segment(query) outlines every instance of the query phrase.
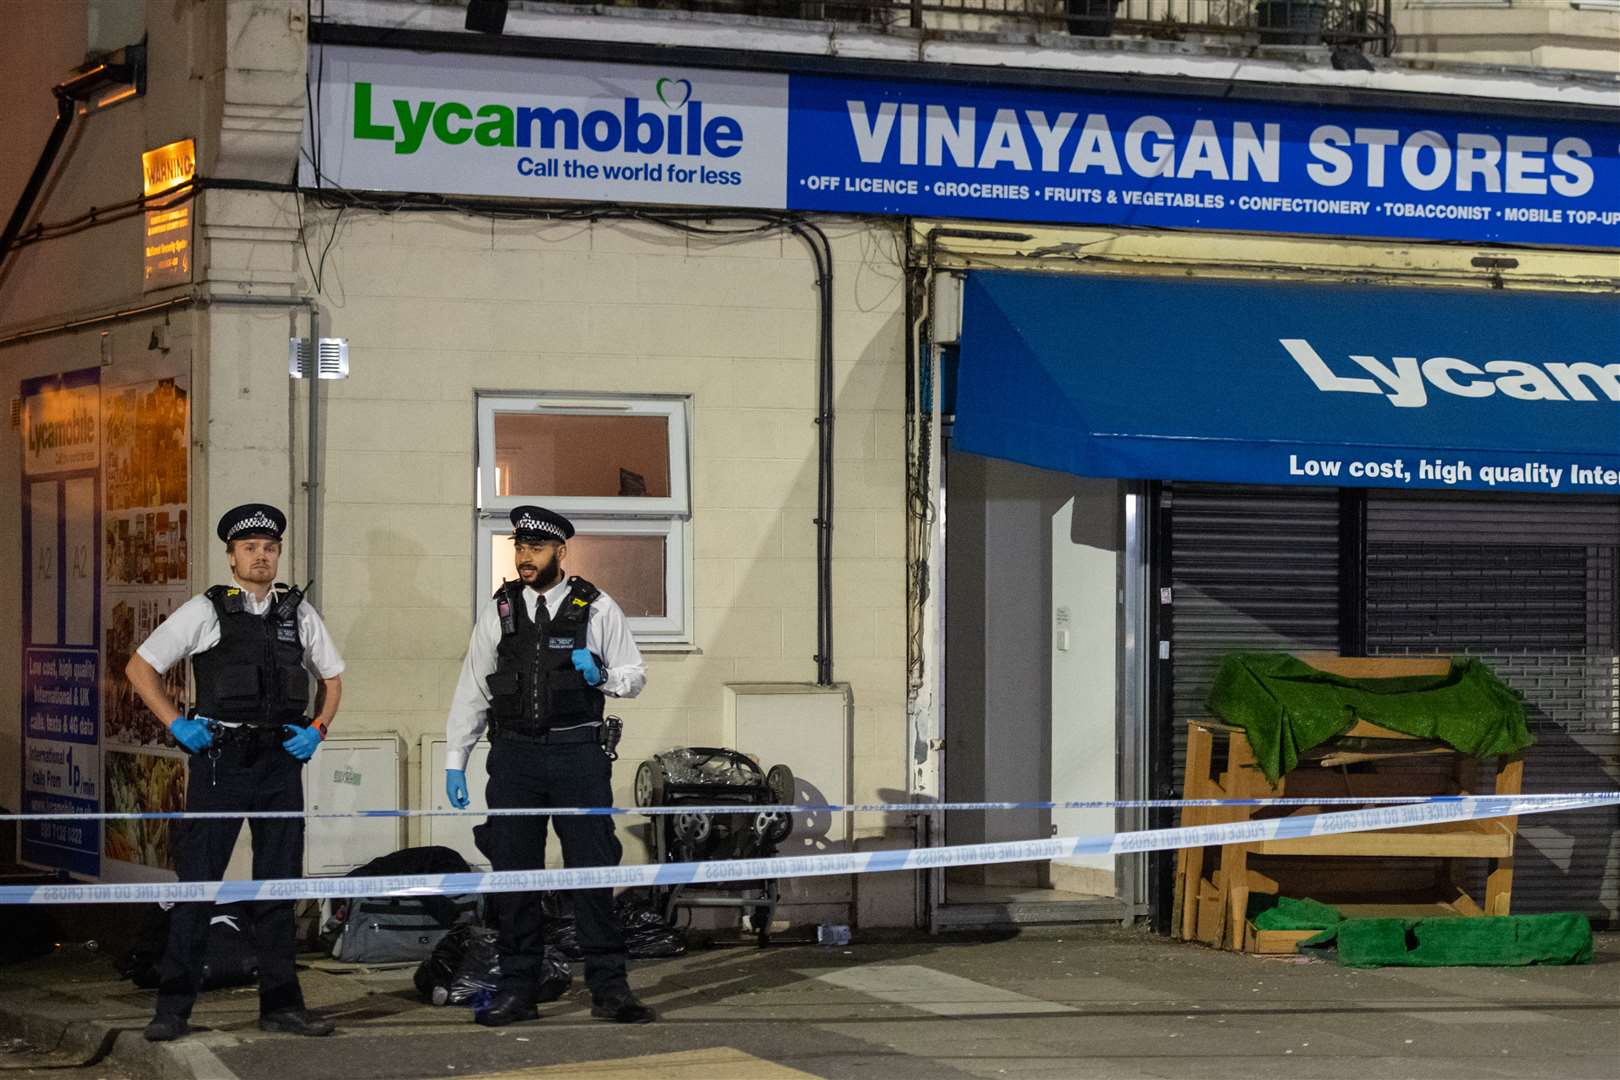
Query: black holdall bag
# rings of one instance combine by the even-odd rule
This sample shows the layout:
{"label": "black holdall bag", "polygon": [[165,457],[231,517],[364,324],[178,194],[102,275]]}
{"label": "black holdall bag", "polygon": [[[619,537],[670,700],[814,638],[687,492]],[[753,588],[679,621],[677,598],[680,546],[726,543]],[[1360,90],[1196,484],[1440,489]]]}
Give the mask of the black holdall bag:
{"label": "black holdall bag", "polygon": [[[333,958],[348,963],[375,964],[418,962],[427,959],[450,929],[461,923],[478,920],[481,896],[471,893],[463,896],[359,897],[332,903],[323,927]],[[379,857],[349,873],[351,877],[469,873],[470,867],[459,853],[448,847],[432,846],[406,849]]]}
{"label": "black holdall bag", "polygon": [[[210,990],[247,985],[257,981],[258,959],[251,932],[252,908],[247,902],[212,906],[202,979],[200,990]],[[145,918],[138,940],[116,964],[119,973],[142,989],[154,989],[160,984],[159,969],[169,934],[171,915],[169,908],[157,907]]]}

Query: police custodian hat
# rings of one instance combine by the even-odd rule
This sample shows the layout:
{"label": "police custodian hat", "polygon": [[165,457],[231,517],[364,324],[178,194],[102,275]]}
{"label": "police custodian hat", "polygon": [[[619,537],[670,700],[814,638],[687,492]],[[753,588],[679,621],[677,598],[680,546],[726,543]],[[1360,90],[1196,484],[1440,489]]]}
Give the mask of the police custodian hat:
{"label": "police custodian hat", "polygon": [[521,505],[511,511],[510,518],[513,528],[512,539],[531,543],[565,541],[574,537],[575,529],[571,522],[561,515],[541,507],[530,505]]}
{"label": "police custodian hat", "polygon": [[249,503],[232,508],[220,518],[217,528],[217,534],[222,541],[260,537],[280,540],[286,528],[286,517],[278,508],[265,503]]}

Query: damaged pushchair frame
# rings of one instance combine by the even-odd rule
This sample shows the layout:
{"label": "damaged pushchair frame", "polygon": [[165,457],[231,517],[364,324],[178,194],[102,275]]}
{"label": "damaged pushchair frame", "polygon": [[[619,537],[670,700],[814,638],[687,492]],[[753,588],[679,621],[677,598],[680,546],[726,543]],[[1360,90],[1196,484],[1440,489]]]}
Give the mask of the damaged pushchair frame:
{"label": "damaged pushchair frame", "polygon": [[[694,806],[693,812],[651,816],[653,857],[660,863],[756,858],[773,856],[792,830],[791,814],[781,811],[749,808],[793,803],[797,786],[791,768],[779,763],[766,772],[751,758],[728,748],[680,747],[654,754],[638,766],[634,788],[636,804],[645,807]],[[678,908],[741,908],[749,928],[757,935],[760,946],[768,945],[770,929],[780,895],[776,878],[754,882],[678,884],[661,891],[665,920],[672,925]],[[711,814],[698,811],[696,807],[737,805],[736,812]]]}

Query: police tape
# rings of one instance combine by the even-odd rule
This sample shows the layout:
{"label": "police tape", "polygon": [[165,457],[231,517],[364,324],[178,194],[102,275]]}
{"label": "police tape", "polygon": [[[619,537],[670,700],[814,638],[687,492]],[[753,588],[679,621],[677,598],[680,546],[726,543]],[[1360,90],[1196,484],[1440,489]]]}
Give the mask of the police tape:
{"label": "police tape", "polygon": [[[958,811],[1156,809],[1247,807],[1290,807],[1356,805],[1375,806],[1460,802],[1492,797],[1472,795],[1435,796],[1324,796],[1230,799],[1171,799],[811,804],[676,804],[642,807],[535,807],[487,809],[380,809],[337,811],[288,810],[284,811],[187,811],[33,812],[0,814],[0,822],[245,820],[250,819],[477,818],[512,816],[666,816],[774,812],[807,815],[839,813],[934,813]],[[1521,800],[1563,802],[1571,800],[1620,798],[1620,792],[1518,794]]]}
{"label": "police tape", "polygon": [[1513,817],[1620,804],[1620,791],[1554,799],[1491,795],[1466,799],[1434,799],[1418,804],[1207,825],[988,844],[696,862],[421,875],[161,883],[0,886],[0,905],[175,902],[220,903],[366,897],[403,897],[722,883],[919,870],[1049,860],[1092,854],[1124,854],[1391,829],[1461,821]]}

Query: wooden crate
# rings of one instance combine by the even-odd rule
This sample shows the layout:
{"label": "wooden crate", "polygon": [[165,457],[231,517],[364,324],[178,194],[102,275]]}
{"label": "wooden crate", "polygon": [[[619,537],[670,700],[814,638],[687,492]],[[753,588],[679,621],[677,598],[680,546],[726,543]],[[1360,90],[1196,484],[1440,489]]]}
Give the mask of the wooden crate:
{"label": "wooden crate", "polygon": [[[1291,952],[1314,931],[1258,931],[1248,917],[1250,895],[1278,894],[1278,882],[1248,865],[1251,856],[1288,856],[1296,858],[1389,858],[1442,860],[1436,896],[1414,897],[1410,904],[1341,905],[1347,915],[1403,912],[1403,917],[1507,915],[1510,911],[1517,818],[1507,817],[1337,835],[1293,838],[1179,851],[1173,900],[1172,932],[1178,937],[1229,949],[1271,953]],[[1287,797],[1291,777],[1300,789],[1322,786],[1308,783],[1310,769],[1427,759],[1446,767],[1449,791],[1402,788],[1410,779],[1371,772],[1346,777],[1346,795],[1387,796],[1477,794],[1475,763],[1464,754],[1361,721],[1339,738],[1391,740],[1395,743],[1375,753],[1333,750],[1270,786],[1257,765],[1244,732],[1212,721],[1189,722],[1184,798],[1189,800]],[[1299,659],[1320,670],[1360,679],[1445,674],[1451,662],[1444,658],[1343,658],[1325,654],[1302,654]],[[1180,818],[1183,826],[1255,820],[1258,807],[1185,807]],[[1492,793],[1510,795],[1522,791],[1522,757],[1499,758]],[[1483,897],[1469,895],[1457,860],[1487,859],[1488,869]],[[1320,873],[1310,891],[1320,895],[1332,893],[1335,873]],[[1288,808],[1289,815],[1314,814],[1334,807],[1328,805]]]}

